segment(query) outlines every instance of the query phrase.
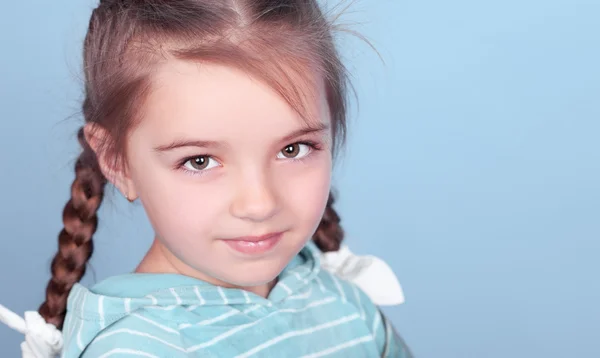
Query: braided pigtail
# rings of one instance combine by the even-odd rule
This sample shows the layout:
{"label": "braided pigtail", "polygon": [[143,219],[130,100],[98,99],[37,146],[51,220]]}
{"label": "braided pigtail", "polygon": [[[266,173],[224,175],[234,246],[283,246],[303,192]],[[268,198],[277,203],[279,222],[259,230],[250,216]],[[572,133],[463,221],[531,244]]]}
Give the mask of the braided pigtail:
{"label": "braided pigtail", "polygon": [[320,223],[313,237],[313,240],[319,249],[323,252],[330,252],[339,250],[342,241],[344,237],[344,232],[340,224],[341,219],[333,207],[335,200],[333,193],[330,193],[327,203],[326,208]]}
{"label": "braided pigtail", "polygon": [[83,128],[78,131],[78,139],[83,149],[75,165],[75,178],[71,188],[71,198],[67,203],[63,212],[64,229],[60,233],[58,238],[59,250],[52,261],[51,268],[52,277],[46,287],[46,299],[39,309],[40,315],[48,322],[61,329],[65,318],[68,296],[74,284],[80,281],[86,270],[86,265],[92,254],[93,250],[92,236],[96,230],[98,222],[96,213],[102,201],[106,180],[100,170],[96,156],[86,141]]}

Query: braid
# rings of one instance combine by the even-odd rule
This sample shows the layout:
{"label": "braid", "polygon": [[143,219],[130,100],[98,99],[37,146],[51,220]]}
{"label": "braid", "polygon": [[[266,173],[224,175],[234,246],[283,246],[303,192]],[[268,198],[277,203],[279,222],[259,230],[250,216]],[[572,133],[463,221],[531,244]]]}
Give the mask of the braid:
{"label": "braid", "polygon": [[344,236],[344,232],[340,224],[340,217],[334,209],[333,206],[335,199],[333,193],[330,193],[325,211],[318,227],[313,237],[313,240],[319,249],[323,252],[338,251]]}
{"label": "braid", "polygon": [[62,328],[66,312],[67,300],[70,291],[74,284],[80,281],[85,272],[87,263],[93,252],[92,236],[96,230],[98,221],[96,213],[102,201],[106,180],[101,172],[95,155],[86,141],[82,127],[77,135],[83,150],[75,165],[75,178],[71,188],[71,198],[67,203],[63,212],[64,229],[60,233],[58,238],[59,250],[52,261],[51,268],[52,276],[46,288],[46,301],[39,307],[39,313],[48,322],[54,324],[58,329]]}

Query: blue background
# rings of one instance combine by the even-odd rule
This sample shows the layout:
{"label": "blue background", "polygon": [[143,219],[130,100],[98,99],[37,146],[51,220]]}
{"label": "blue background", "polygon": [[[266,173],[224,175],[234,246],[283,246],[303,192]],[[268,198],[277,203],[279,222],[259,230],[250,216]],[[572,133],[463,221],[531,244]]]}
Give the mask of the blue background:
{"label": "blue background", "polygon": [[[339,208],[353,251],[378,255],[388,261],[399,276],[407,298],[405,305],[385,309],[418,357],[600,357],[600,287],[599,274],[600,230],[600,1],[575,0],[441,1],[374,0],[357,2],[344,19],[373,42],[384,62],[363,42],[346,36],[341,42],[345,59],[352,73],[361,106],[352,105],[349,146],[335,173],[340,196]],[[82,121],[78,113],[82,96],[80,52],[93,1],[7,1],[0,10],[0,227],[0,302],[19,313],[39,307],[49,274],[49,262],[56,249],[62,208],[69,195],[73,163],[78,151],[74,133]],[[85,284],[134,269],[153,235],[140,206],[130,206],[114,192],[103,205],[92,270],[84,280]],[[17,357],[22,336],[2,326],[0,330],[0,348],[2,357]]]}

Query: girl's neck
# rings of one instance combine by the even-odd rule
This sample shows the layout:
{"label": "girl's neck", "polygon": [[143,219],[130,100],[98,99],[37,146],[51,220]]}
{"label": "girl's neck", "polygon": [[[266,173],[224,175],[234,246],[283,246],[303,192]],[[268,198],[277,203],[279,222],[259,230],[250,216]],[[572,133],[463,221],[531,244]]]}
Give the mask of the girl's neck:
{"label": "girl's neck", "polygon": [[165,247],[161,244],[159,240],[155,238],[149,250],[135,270],[136,273],[167,273],[178,274],[196,278],[214,285],[229,288],[235,288],[245,290],[266,298],[276,283],[277,279],[263,285],[248,287],[241,287],[229,284],[192,269],[181,269],[175,262],[179,260]]}

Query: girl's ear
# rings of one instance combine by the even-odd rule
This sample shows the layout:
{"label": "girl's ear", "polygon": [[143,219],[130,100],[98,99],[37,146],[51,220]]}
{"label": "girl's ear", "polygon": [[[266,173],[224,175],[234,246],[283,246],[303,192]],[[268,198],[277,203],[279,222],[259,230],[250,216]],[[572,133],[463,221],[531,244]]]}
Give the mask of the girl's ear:
{"label": "girl's ear", "polygon": [[119,160],[113,155],[106,150],[106,143],[110,143],[111,139],[110,135],[106,129],[95,123],[87,123],[84,128],[84,134],[87,142],[96,155],[100,169],[107,180],[117,188],[128,201],[133,202],[138,196],[133,182],[128,175],[126,160]]}

